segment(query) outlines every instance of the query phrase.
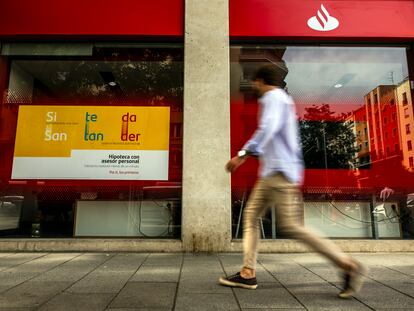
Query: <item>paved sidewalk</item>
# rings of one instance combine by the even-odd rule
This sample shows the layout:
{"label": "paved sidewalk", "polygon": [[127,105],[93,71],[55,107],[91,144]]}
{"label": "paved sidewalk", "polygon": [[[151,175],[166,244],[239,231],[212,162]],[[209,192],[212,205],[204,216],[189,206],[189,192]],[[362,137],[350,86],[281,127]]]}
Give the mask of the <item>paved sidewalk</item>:
{"label": "paved sidewalk", "polygon": [[0,253],[0,311],[52,310],[50,311],[71,310],[93,311],[98,310],[124,311],[147,310],[159,311],[170,310],[247,310],[251,311],[262,310],[292,311],[303,310],[414,310],[414,253],[394,254],[356,254],[355,256],[370,267],[369,276],[360,294],[355,299],[343,300],[336,297],[341,282],[338,274],[332,266],[319,256],[312,254],[262,254],[259,258],[258,275],[259,286],[257,290],[230,289],[216,284],[219,276],[236,272],[240,266],[241,254],[197,255],[188,254],[90,253]]}

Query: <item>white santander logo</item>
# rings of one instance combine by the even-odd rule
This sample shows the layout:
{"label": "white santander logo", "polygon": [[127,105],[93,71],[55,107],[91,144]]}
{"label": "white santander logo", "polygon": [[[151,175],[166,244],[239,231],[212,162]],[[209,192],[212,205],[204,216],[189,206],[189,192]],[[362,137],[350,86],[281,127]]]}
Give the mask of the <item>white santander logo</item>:
{"label": "white santander logo", "polygon": [[321,10],[318,10],[317,15],[310,18],[307,23],[309,27],[315,30],[320,31],[330,31],[335,29],[339,26],[339,22],[336,18],[331,16],[322,3],[321,5]]}

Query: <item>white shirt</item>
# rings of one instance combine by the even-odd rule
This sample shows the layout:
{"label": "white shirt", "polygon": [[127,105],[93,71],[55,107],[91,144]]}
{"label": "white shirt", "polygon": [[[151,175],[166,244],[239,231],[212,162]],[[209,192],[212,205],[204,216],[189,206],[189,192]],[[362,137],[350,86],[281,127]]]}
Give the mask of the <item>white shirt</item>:
{"label": "white shirt", "polygon": [[296,184],[301,184],[303,181],[303,174],[304,166],[299,134],[295,105],[291,97],[282,89],[277,88],[267,92],[259,99],[260,107],[260,111],[259,126],[249,141],[244,145],[243,149],[247,150],[260,157],[260,166],[259,177],[268,177],[279,172],[283,173],[288,180]]}

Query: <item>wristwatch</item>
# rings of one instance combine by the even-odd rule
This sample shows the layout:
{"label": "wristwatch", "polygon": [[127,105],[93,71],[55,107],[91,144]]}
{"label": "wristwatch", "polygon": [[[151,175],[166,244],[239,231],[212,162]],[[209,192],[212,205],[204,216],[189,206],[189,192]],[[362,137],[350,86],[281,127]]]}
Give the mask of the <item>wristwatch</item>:
{"label": "wristwatch", "polygon": [[249,154],[247,150],[241,149],[243,150],[238,151],[237,156],[242,159],[248,156]]}

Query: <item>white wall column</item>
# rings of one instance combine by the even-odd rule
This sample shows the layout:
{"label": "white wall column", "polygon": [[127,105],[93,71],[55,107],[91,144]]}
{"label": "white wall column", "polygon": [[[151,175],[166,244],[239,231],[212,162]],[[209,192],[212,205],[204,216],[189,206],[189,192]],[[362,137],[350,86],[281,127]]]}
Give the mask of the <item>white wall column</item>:
{"label": "white wall column", "polygon": [[183,247],[185,251],[223,251],[230,250],[231,240],[231,204],[230,175],[225,172],[224,167],[230,156],[230,115],[229,96],[230,92],[229,65],[229,35],[228,0],[185,0],[184,85],[183,183],[182,230]]}

